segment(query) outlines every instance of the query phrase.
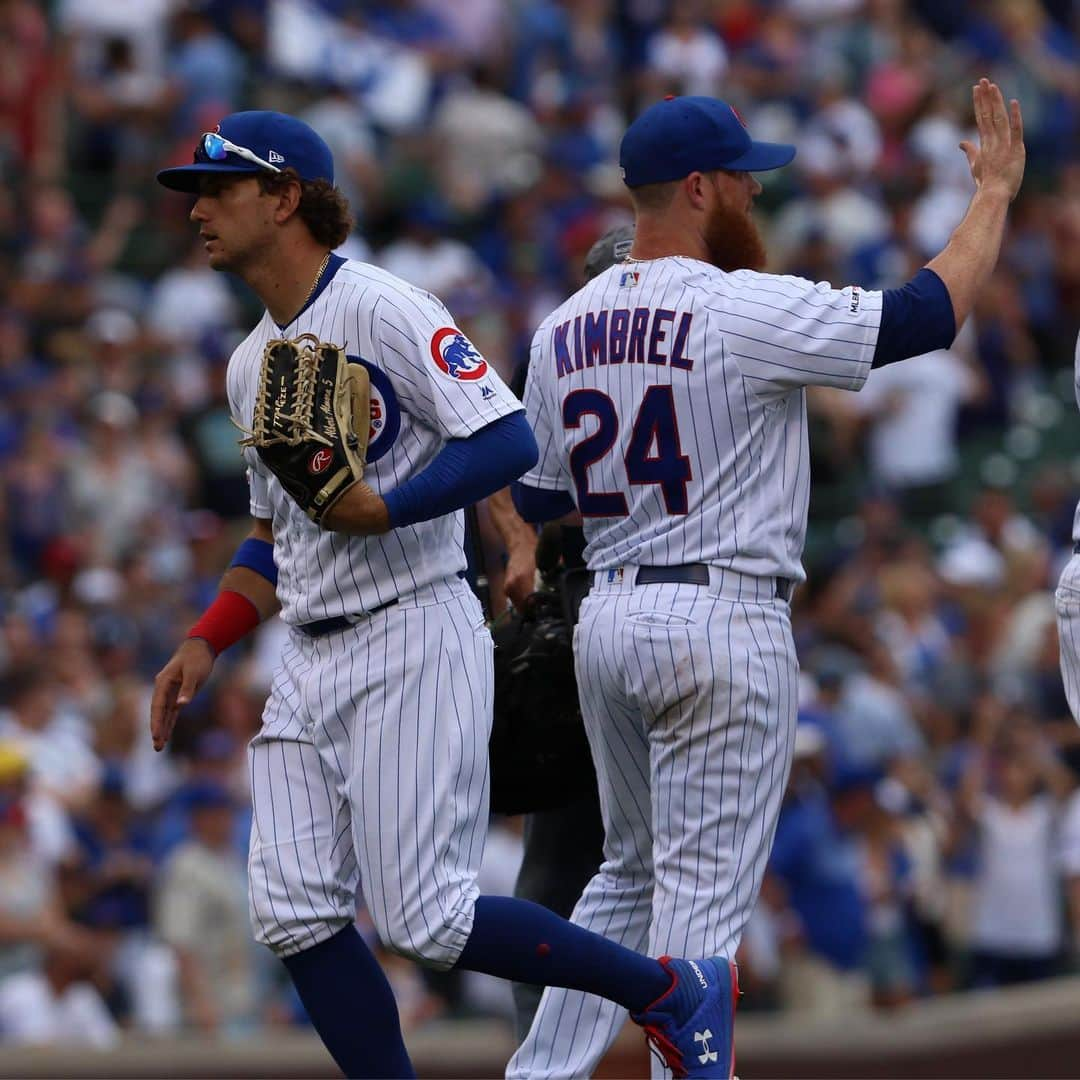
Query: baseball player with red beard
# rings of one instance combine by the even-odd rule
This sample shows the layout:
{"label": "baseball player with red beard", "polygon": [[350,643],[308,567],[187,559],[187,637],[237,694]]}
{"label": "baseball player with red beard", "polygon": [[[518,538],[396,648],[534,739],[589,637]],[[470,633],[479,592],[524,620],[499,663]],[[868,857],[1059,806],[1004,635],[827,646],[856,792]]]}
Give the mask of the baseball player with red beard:
{"label": "baseball player with red beard", "polygon": [[[636,235],[629,258],[594,278],[543,322],[533,340],[524,402],[541,454],[513,492],[521,516],[534,523],[581,511],[594,584],[582,607],[574,645],[580,702],[598,775],[605,830],[605,861],[577,904],[572,919],[633,949],[732,958],[758,894],[789,772],[796,718],[798,666],[790,619],[791,594],[801,579],[810,482],[805,387],[817,385],[858,391],[872,368],[949,346],[997,261],[1009,204],[1020,187],[1025,159],[1019,106],[985,78],[972,90],[980,145],[963,144],[977,191],[945,249],[901,288],[877,292],[763,273],[765,252],[751,217],[758,172],[789,163],[795,148],[754,142],[730,105],[701,96],[667,99],[648,108],[625,132],[619,157],[635,209]],[[509,1077],[589,1076],[624,1020],[607,1002],[578,992],[548,988],[527,1038],[508,1067]],[[657,1038],[654,1045],[677,1076],[703,1067],[712,1053],[731,1066],[729,1032],[702,1029],[693,1058]]]}

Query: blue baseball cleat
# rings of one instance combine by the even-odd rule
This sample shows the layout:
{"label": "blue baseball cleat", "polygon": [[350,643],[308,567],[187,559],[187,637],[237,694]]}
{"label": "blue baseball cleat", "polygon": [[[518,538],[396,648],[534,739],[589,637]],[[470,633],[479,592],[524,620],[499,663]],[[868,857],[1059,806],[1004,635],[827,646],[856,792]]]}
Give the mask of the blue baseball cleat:
{"label": "blue baseball cleat", "polygon": [[672,987],[641,1013],[631,1013],[632,1020],[643,1028],[652,1050],[659,1055],[676,1078],[706,1078],[732,1080],[734,1067],[734,1014],[739,992],[736,964],[722,957],[698,960],[671,959],[665,956],[658,961],[672,975]]}

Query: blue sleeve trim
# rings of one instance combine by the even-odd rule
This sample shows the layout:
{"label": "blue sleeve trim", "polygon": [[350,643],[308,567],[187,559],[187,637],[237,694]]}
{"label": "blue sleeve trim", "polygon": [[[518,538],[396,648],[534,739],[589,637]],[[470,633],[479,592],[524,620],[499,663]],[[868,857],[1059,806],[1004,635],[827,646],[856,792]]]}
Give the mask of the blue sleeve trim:
{"label": "blue sleeve trim", "polygon": [[523,412],[519,410],[499,418],[467,438],[450,440],[426,468],[384,496],[392,527],[396,528],[445,515],[477,501],[506,486],[533,466],[538,459],[539,453],[535,438]]}
{"label": "blue sleeve trim", "polygon": [[574,511],[576,507],[572,497],[568,492],[535,488],[515,481],[511,486],[512,499],[519,514],[525,521],[535,524],[558,519]]}
{"label": "blue sleeve trim", "polygon": [[880,326],[872,364],[875,368],[907,358],[950,347],[956,335],[955,318],[951,298],[943,281],[934,271],[924,267],[902,288],[884,290]]}
{"label": "blue sleeve trim", "polygon": [[266,541],[249,536],[239,547],[229,567],[242,566],[248,568],[261,575],[273,585],[277,586],[278,572],[273,557],[273,545]]}

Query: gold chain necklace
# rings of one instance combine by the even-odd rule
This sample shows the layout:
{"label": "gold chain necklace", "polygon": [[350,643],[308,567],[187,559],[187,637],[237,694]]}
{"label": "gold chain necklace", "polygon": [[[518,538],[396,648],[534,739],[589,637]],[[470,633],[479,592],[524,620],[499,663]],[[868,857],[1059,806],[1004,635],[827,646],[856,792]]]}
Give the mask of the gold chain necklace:
{"label": "gold chain necklace", "polygon": [[301,310],[306,306],[315,291],[328,264],[331,253],[328,249],[319,267],[316,275],[301,305]]}

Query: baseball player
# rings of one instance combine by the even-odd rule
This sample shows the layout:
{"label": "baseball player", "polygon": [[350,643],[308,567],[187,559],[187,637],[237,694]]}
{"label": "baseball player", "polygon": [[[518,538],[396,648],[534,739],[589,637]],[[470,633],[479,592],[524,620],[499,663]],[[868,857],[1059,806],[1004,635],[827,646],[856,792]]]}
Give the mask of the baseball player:
{"label": "baseball player", "polygon": [[[461,967],[519,981],[571,987],[615,1001],[672,1051],[709,1067],[687,1075],[727,1075],[708,1039],[728,1039],[734,1002],[726,963],[648,958],[519,899],[479,896],[476,881],[487,825],[487,751],[492,709],[492,642],[477,600],[463,579],[462,507],[506,485],[537,461],[537,449],[520,405],[437,299],[380,269],[333,254],[350,230],[347,206],[333,185],[333,161],[325,143],[307,124],[274,111],[233,113],[199,139],[193,163],[158,173],[162,185],[196,196],[190,218],[199,228],[211,267],[240,276],[266,306],[262,319],[230,357],[226,382],[234,421],[255,435],[246,451],[253,527],[223,577],[219,594],[156,678],[151,708],[152,744],[162,750],[182,708],[208,679],[217,656],[277,610],[291,629],[250,754],[253,819],[249,867],[250,906],[256,937],[281,957],[319,1034],[346,1076],[412,1077],[390,986],[354,927],[358,889],[386,946],[435,968]],[[307,489],[284,459],[257,441],[271,362],[281,371],[282,340],[318,342],[295,360],[297,387],[311,356],[346,355],[370,380],[370,427],[365,470],[302,504]],[[288,419],[306,408],[303,388],[272,407]],[[305,460],[310,473],[324,471],[329,451],[320,449]],[[367,381],[349,373],[349,386]]]}
{"label": "baseball player", "polygon": [[[1067,699],[1073,717],[1080,722],[1080,503],[1075,514],[1072,536],[1074,541],[1073,555],[1063,568],[1055,594],[1055,604],[1060,654],[1060,667]],[[1077,402],[1080,407],[1080,334],[1078,334],[1074,360],[1074,385]]]}
{"label": "baseball player", "polygon": [[[541,456],[513,492],[523,518],[538,522],[578,509],[584,519],[593,588],[583,604],[576,636],[576,668],[581,705],[598,775],[605,830],[605,861],[574,909],[573,920],[638,950],[733,956],[759,890],[790,765],[796,717],[798,668],[790,621],[791,591],[801,579],[809,488],[805,388],[811,384],[859,390],[872,367],[949,346],[996,262],[1008,206],[1022,179],[1024,156],[1019,105],[1007,109],[998,88],[984,79],[973,89],[980,145],[963,144],[977,188],[967,213],[944,250],[900,289],[877,292],[761,273],[765,255],[750,214],[760,187],[752,173],[788,164],[795,148],[754,142],[733,109],[719,100],[685,96],[656,103],[630,124],[619,153],[635,210],[636,234],[630,258],[593,279],[542,323],[533,340],[525,400]],[[593,996],[548,989],[508,1077],[588,1076],[623,1022],[617,1011]],[[729,1062],[732,1048],[714,1031],[708,1045]]]}

